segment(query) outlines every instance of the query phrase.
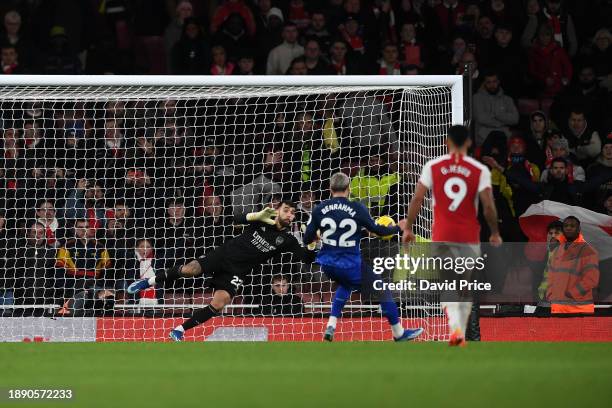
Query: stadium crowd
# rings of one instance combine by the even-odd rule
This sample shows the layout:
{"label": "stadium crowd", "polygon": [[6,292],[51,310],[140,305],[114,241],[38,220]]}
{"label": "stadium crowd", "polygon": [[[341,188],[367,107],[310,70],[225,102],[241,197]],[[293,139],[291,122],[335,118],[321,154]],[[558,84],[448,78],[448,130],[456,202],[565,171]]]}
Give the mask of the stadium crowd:
{"label": "stadium crowd", "polygon": [[[588,8],[582,1],[434,0],[260,0],[256,1],[90,0],[86,1],[8,1],[2,3],[1,63],[3,74],[46,74],[335,75],[361,74],[382,75],[463,74],[467,63],[471,66],[473,89],[474,155],[490,167],[504,241],[525,241],[517,219],[530,205],[545,199],[583,207],[612,216],[612,5],[606,0],[592,1]],[[0,304],[66,303],[62,312],[95,306],[102,311],[131,280],[152,276],[154,271],[203,254],[236,233],[230,217],[287,197],[298,202],[297,236],[333,170],[342,169],[352,176],[352,196],[367,204],[373,215],[403,216],[410,177],[396,170],[410,167],[398,153],[392,95],[362,94],[286,98],[132,101],[41,103],[2,103],[0,175]],[[303,312],[292,286],[305,302],[320,301],[325,283],[312,269],[297,274],[278,263],[250,283],[254,303],[266,304],[264,315]],[[203,281],[191,281],[172,291],[150,290],[129,301],[141,304],[185,300],[187,288],[202,288]]]}

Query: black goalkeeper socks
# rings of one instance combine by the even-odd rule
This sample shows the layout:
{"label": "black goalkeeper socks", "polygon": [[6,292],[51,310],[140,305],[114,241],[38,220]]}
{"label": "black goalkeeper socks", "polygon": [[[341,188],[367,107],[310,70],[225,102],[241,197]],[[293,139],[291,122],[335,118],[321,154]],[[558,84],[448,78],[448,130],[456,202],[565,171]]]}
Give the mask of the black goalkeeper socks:
{"label": "black goalkeeper socks", "polygon": [[217,316],[221,313],[209,304],[207,307],[200,309],[195,310],[191,318],[190,318],[183,323],[182,326],[185,331],[204,323],[213,317]]}
{"label": "black goalkeeper socks", "polygon": [[155,277],[155,283],[158,287],[162,287],[167,284],[169,284],[182,277],[180,273],[182,266],[174,266],[166,270],[163,270],[157,273]]}

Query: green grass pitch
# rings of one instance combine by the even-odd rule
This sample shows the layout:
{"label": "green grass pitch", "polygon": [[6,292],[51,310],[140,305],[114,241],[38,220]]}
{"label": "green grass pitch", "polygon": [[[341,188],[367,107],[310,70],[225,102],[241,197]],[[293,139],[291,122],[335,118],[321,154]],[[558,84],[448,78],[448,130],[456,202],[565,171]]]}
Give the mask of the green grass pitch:
{"label": "green grass pitch", "polygon": [[[0,400],[0,406],[65,407],[306,407],[310,408],[345,407],[494,407],[583,408],[612,406],[612,343],[472,343],[463,349],[449,348],[445,343],[417,343],[407,344],[355,342],[346,343],[56,343],[0,344],[0,387],[4,394]],[[71,402],[9,402],[6,398],[7,388],[71,388],[75,396]]]}

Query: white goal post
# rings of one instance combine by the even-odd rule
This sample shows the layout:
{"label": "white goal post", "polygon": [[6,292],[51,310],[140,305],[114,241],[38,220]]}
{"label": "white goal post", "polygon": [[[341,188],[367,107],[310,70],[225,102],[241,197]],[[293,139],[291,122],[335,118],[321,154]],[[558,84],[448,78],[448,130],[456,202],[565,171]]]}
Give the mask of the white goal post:
{"label": "white goal post", "polygon": [[[163,268],[201,256],[241,231],[230,225],[233,214],[266,206],[270,201],[288,198],[298,203],[298,216],[293,233],[301,240],[300,224],[306,221],[312,204],[328,197],[326,182],[333,172],[342,170],[353,176],[354,199],[365,202],[373,216],[390,215],[396,219],[402,217],[423,163],[445,152],[445,130],[451,125],[464,123],[463,76],[90,76],[0,75],[0,126],[3,154],[0,170],[6,193],[0,204],[0,341],[18,341],[30,335],[33,327],[55,340],[95,339],[111,341],[164,339],[168,328],[211,299],[206,279],[185,280],[135,299],[125,294],[125,284]],[[193,339],[320,340],[334,288],[316,266],[302,265],[285,255],[256,271],[223,315],[193,333]],[[378,340],[391,338],[378,306],[361,301],[355,294],[345,310],[336,335],[340,340]],[[406,325],[425,327],[425,339],[446,339],[446,325],[437,300],[401,295],[397,298]],[[416,223],[417,233],[427,240],[432,219],[429,200]],[[386,250],[378,240],[368,240],[376,251]]]}

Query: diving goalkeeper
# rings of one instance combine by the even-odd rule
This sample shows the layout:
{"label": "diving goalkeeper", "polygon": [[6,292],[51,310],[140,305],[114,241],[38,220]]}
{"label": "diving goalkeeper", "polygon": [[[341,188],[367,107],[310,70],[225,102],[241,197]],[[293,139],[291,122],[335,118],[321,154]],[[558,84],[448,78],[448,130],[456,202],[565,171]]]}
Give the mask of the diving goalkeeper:
{"label": "diving goalkeeper", "polygon": [[225,306],[229,304],[242,285],[244,279],[255,267],[282,253],[291,253],[304,263],[313,263],[316,253],[302,247],[294,236],[290,234],[288,228],[295,219],[296,205],[289,201],[282,201],[276,210],[267,207],[258,212],[239,215],[234,218],[234,224],[249,224],[242,234],[227,241],[203,258],[196,259],[182,266],[175,266],[167,270],[158,272],[154,277],[136,281],[128,287],[127,292],[133,294],[153,286],[163,286],[183,277],[194,277],[202,275],[212,278],[211,285],[215,290],[210,304],[206,307],[196,310],[190,318],[170,332],[169,337],[175,341],[182,341],[185,331],[204,323],[213,317],[219,315]]}

